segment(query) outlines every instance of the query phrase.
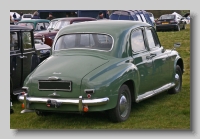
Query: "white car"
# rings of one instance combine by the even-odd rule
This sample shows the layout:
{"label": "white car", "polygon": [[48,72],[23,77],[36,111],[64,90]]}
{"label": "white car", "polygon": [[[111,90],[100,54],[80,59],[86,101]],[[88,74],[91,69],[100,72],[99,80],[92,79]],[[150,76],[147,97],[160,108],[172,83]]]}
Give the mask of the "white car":
{"label": "white car", "polygon": [[23,14],[22,17],[21,21],[22,20],[28,20],[32,18],[34,16],[31,14]]}
{"label": "white car", "polygon": [[154,25],[155,23],[154,15],[152,13],[148,12],[146,13],[148,13],[150,18],[153,23]]}

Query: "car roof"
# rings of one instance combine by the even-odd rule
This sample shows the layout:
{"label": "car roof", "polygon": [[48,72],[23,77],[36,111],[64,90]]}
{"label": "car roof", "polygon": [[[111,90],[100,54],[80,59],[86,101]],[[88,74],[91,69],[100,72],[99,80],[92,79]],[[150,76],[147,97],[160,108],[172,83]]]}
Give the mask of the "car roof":
{"label": "car roof", "polygon": [[[61,36],[65,34],[82,33],[95,33],[106,34],[111,35],[114,41],[113,45],[113,49],[111,51],[107,52],[106,53],[102,52],[103,53],[110,56],[118,57],[122,57],[122,56],[125,50],[126,51],[125,47],[127,43],[127,41],[130,35],[132,30],[138,27],[145,26],[151,26],[150,24],[139,21],[121,20],[99,20],[95,21],[89,21],[72,24],[61,29],[57,34],[55,40]],[[56,41],[53,42],[56,43]]]}
{"label": "car roof", "polygon": [[50,20],[44,19],[31,19],[29,20],[23,20],[18,22],[21,23],[26,23],[26,22],[30,23],[43,22],[50,22]]}
{"label": "car roof", "polygon": [[135,28],[141,26],[150,26],[149,24],[142,22],[138,21],[122,20],[100,20],[96,21],[90,21],[84,22],[73,24],[69,26],[65,27],[60,30],[59,34],[65,34],[66,32],[70,33],[83,32],[96,32],[100,33],[115,34],[120,34],[122,32],[127,31],[135,27]]}
{"label": "car roof", "polygon": [[16,25],[10,25],[10,30],[27,30],[30,31],[34,29],[28,27]]}
{"label": "car roof", "polygon": [[89,17],[68,17],[64,18],[60,18],[57,20],[62,21],[67,21],[65,20],[69,21],[74,20],[78,20],[82,19],[85,20],[83,19],[88,20],[97,20],[95,18]]}

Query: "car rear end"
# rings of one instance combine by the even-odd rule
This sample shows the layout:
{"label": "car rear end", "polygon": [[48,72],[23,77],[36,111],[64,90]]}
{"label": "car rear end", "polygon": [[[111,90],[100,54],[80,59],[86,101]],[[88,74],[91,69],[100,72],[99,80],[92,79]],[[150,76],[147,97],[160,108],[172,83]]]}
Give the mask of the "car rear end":
{"label": "car rear end", "polygon": [[176,19],[176,15],[168,14],[164,15],[162,15],[156,22],[156,29],[157,31],[164,30],[176,30],[178,26],[178,21]]}

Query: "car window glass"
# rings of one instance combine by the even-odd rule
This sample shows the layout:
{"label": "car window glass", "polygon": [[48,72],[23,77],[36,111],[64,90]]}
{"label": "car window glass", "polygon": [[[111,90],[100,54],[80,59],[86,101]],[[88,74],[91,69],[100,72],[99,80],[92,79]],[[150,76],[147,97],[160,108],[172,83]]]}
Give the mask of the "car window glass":
{"label": "car window glass", "polygon": [[133,31],[131,35],[131,43],[132,49],[135,53],[136,52],[140,51],[145,50],[145,46],[144,41],[142,30],[135,30],[137,31]]}
{"label": "car window glass", "polygon": [[10,51],[19,50],[18,36],[17,32],[10,32]]}
{"label": "car window glass", "polygon": [[23,49],[28,49],[32,48],[31,36],[31,32],[22,32],[22,39]]}
{"label": "car window glass", "polygon": [[45,27],[46,30],[49,26],[49,23],[44,23]]}
{"label": "car window glass", "polygon": [[138,21],[142,21],[142,20],[140,16],[141,15],[136,14],[136,15],[138,19]]}
{"label": "car window glass", "polygon": [[175,15],[163,15],[159,18],[162,19],[174,19],[175,17]]}
{"label": "car window glass", "polygon": [[152,32],[150,29],[147,29],[146,32],[147,39],[149,46],[149,48],[155,47],[156,46]]}
{"label": "car window glass", "polygon": [[143,14],[141,14],[141,16],[143,20],[143,22],[147,22]]}
{"label": "car window glass", "polygon": [[93,46],[95,45],[94,40],[92,34],[82,34],[81,36],[80,45],[86,46],[90,46],[88,47]]}
{"label": "car window glass", "polygon": [[45,28],[44,23],[37,23],[36,30],[35,28],[36,31],[45,30]]}
{"label": "car window glass", "polygon": [[111,36],[105,34],[87,33],[78,33],[76,34],[70,34],[61,36],[57,41],[55,45],[55,50],[69,49],[76,48],[87,49],[104,50],[108,51],[109,50],[112,48],[113,40]]}
{"label": "car window glass", "polygon": [[55,26],[54,28],[55,30],[59,30],[64,27],[70,24],[70,21],[58,21]]}
{"label": "car window glass", "polygon": [[47,29],[50,30],[54,29],[55,26],[58,21],[56,20],[52,21],[51,21]]}

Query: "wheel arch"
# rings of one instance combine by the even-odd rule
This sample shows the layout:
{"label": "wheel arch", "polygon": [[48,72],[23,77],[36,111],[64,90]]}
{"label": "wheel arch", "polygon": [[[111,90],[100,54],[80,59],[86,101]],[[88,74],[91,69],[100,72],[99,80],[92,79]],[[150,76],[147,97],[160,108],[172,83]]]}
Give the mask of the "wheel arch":
{"label": "wheel arch", "polygon": [[135,97],[136,94],[135,91],[136,93],[135,86],[135,82],[132,80],[127,80],[127,81],[122,84],[122,85],[125,84],[127,85],[130,90],[131,94],[131,98],[132,102],[135,102],[136,95]]}
{"label": "wheel arch", "polygon": [[184,66],[182,58],[179,58],[176,63],[175,66],[176,69],[176,65],[180,65],[179,66],[181,69],[182,73],[184,73]]}

